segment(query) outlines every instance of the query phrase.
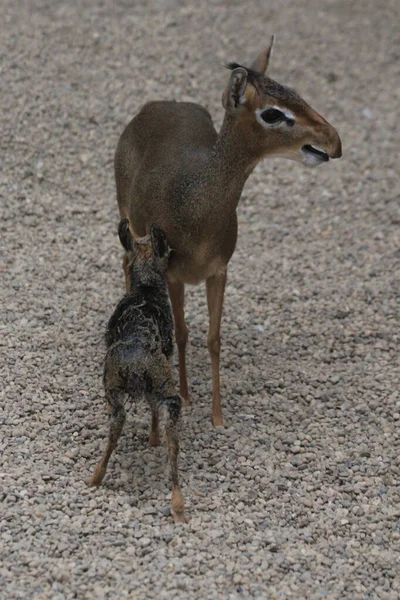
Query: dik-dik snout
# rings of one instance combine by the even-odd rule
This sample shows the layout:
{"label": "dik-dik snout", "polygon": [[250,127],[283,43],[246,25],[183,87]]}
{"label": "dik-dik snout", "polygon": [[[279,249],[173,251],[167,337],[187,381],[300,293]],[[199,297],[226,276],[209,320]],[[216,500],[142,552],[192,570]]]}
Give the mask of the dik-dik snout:
{"label": "dik-dik snout", "polygon": [[297,94],[294,90],[278,83],[265,75],[272,49],[273,38],[271,44],[256,60],[250,68],[241,66],[236,63],[229,63],[228,68],[232,69],[230,80],[222,98],[223,105],[232,119],[234,126],[238,127],[246,140],[248,151],[254,153],[257,160],[266,157],[278,157],[291,159],[312,167],[317,166],[334,158],[340,158],[342,154],[341,141],[336,129],[332,126]]}
{"label": "dik-dik snout", "polygon": [[294,157],[294,160],[298,160],[308,166],[317,166],[332,159],[340,158],[342,155],[342,150],[341,141],[336,129],[315,111],[311,107],[307,107],[308,110],[303,118],[299,117],[298,122],[298,126],[303,139],[300,148],[300,158]]}

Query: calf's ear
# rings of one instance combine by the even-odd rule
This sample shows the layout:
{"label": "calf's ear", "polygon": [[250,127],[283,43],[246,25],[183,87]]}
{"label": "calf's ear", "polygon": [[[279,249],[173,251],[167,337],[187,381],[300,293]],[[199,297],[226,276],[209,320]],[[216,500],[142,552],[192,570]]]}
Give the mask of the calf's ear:
{"label": "calf's ear", "polygon": [[119,238],[122,245],[127,252],[132,251],[134,246],[134,241],[129,226],[129,219],[124,219],[119,222],[118,232]]}

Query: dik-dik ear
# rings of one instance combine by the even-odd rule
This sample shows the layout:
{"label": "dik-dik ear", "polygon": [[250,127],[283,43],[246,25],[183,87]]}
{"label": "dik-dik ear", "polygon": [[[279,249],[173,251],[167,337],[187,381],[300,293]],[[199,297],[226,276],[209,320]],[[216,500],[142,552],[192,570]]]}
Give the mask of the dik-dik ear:
{"label": "dik-dik ear", "polygon": [[129,219],[124,219],[119,222],[118,232],[119,238],[122,245],[127,252],[132,251],[134,246],[134,241],[129,226]]}
{"label": "dik-dik ear", "polygon": [[159,260],[168,259],[170,249],[168,244],[166,235],[163,230],[155,225],[152,225],[150,234],[151,236],[151,242],[154,256]]}
{"label": "dik-dik ear", "polygon": [[244,67],[237,67],[233,69],[228,85],[223,94],[222,99],[222,104],[225,110],[231,113],[235,113],[245,101],[245,93],[248,73]]}
{"label": "dik-dik ear", "polygon": [[272,52],[275,40],[275,35],[273,35],[269,45],[266,49],[261,52],[253,63],[251,69],[259,73],[264,74],[267,70],[269,65],[270,57],[272,56]]}

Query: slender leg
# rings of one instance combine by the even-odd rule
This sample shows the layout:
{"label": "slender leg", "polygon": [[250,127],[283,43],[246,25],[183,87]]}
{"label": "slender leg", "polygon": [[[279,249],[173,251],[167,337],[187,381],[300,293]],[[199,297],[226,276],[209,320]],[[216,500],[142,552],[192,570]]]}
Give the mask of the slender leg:
{"label": "slender leg", "polygon": [[168,416],[166,426],[166,437],[170,462],[173,488],[172,491],[172,513],[175,522],[186,523],[184,511],[184,499],[179,485],[177,461],[179,450],[179,443],[178,426],[182,403],[182,400],[180,396],[175,395],[161,400],[161,404],[166,404],[168,411]]}
{"label": "slender leg", "polygon": [[223,420],[221,408],[220,397],[219,356],[220,358],[220,328],[226,281],[226,271],[225,273],[211,277],[206,280],[207,299],[209,314],[208,348],[211,356],[212,374],[212,422],[214,427],[223,426]]}
{"label": "slender leg", "polygon": [[110,457],[117,444],[119,438],[122,431],[126,416],[125,410],[121,401],[121,394],[120,390],[106,390],[107,398],[112,408],[109,436],[107,446],[102,458],[98,464],[90,481],[90,486],[98,486],[100,485],[105,474]]}
{"label": "slender leg", "polygon": [[188,329],[185,322],[184,311],[184,286],[182,283],[168,283],[170,297],[174,316],[176,341],[178,349],[179,365],[180,393],[184,400],[186,406],[189,404],[189,397],[186,366],[186,346],[188,338]]}

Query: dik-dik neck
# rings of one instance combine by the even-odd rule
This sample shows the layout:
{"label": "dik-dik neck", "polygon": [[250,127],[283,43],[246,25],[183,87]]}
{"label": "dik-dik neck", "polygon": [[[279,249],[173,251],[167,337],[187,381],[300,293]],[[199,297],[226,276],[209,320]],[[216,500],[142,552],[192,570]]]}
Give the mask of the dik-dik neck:
{"label": "dik-dik neck", "polygon": [[252,149],[243,131],[236,124],[233,117],[226,115],[215,144],[211,150],[209,159],[200,179],[198,192],[202,195],[203,199],[208,199],[207,205],[211,213],[223,215],[236,210],[245,182],[260,159]]}

